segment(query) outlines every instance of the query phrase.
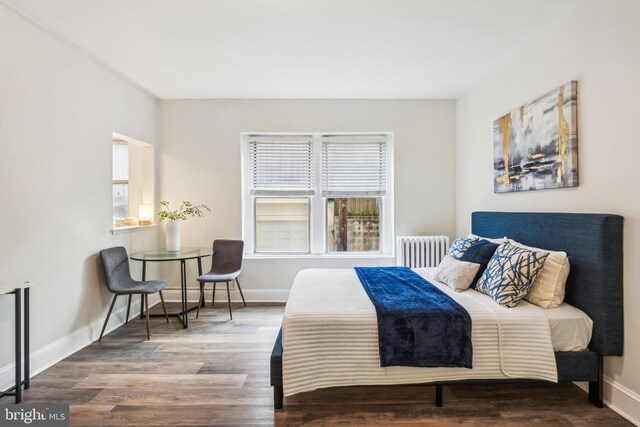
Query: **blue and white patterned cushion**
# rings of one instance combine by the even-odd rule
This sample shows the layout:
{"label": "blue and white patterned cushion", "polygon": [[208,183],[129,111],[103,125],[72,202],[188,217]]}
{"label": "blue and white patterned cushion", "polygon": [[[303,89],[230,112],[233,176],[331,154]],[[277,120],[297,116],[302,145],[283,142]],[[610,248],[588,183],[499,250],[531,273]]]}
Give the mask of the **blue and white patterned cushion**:
{"label": "blue and white patterned cushion", "polygon": [[457,238],[452,244],[445,255],[451,255],[456,259],[460,259],[467,249],[468,249],[480,239],[477,238]]}
{"label": "blue and white patterned cushion", "polygon": [[492,257],[487,267],[478,282],[476,290],[490,296],[502,306],[510,308],[516,306],[520,300],[524,298],[531,288],[535,279],[549,254],[541,251],[532,251],[512,245],[508,243],[500,245]]}

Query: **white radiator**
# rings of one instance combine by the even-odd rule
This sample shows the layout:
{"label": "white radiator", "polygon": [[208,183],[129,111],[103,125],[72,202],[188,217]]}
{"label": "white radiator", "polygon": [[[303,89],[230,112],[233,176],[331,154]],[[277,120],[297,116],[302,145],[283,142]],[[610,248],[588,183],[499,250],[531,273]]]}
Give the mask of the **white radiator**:
{"label": "white radiator", "polygon": [[444,257],[449,246],[449,238],[446,236],[399,236],[397,239],[396,264],[413,268],[428,267],[437,267]]}

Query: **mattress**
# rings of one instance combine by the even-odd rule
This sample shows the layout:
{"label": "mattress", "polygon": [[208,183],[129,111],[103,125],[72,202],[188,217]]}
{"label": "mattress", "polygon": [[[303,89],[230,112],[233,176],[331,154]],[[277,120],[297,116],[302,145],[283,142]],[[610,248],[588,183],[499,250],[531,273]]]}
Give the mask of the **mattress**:
{"label": "mattress", "polygon": [[[525,302],[515,308],[509,309],[499,306],[489,296],[473,291],[458,293],[433,279],[433,269],[419,269],[415,271],[440,289],[465,308],[472,318],[473,368],[446,368],[380,367],[376,312],[353,269],[311,269],[301,271],[295,279],[284,314],[283,323],[283,389],[286,396],[326,387],[358,385],[425,383],[429,382],[480,379],[526,378],[557,382],[557,372],[548,314],[538,307]],[[564,310],[551,317],[562,318]]]}
{"label": "mattress", "polygon": [[593,321],[582,311],[566,303],[562,303],[558,308],[545,309],[541,308],[539,310],[545,314],[549,322],[552,344],[555,351],[579,351],[587,349],[592,335]]}

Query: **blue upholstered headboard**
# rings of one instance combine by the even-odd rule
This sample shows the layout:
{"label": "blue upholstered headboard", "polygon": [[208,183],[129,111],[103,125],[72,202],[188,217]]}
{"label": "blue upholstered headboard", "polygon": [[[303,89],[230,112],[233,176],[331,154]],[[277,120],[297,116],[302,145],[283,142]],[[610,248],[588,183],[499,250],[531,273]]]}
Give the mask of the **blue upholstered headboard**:
{"label": "blue upholstered headboard", "polygon": [[483,237],[496,238],[505,236],[524,244],[551,250],[565,251],[568,255],[571,268],[566,287],[565,301],[587,313],[594,322],[593,334],[589,349],[603,355],[621,355],[623,350],[623,217],[616,215],[600,214],[551,213],[490,212],[473,212],[472,217],[472,232]]}

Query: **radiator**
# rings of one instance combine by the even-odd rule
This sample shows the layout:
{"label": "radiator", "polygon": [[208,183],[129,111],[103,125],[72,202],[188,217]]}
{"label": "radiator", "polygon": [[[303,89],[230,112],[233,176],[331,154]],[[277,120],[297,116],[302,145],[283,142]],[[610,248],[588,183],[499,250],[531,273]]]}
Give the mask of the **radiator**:
{"label": "radiator", "polygon": [[441,261],[444,257],[449,245],[449,238],[446,236],[399,236],[397,239],[396,264],[413,268],[438,266]]}

